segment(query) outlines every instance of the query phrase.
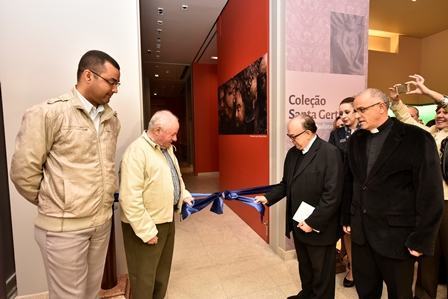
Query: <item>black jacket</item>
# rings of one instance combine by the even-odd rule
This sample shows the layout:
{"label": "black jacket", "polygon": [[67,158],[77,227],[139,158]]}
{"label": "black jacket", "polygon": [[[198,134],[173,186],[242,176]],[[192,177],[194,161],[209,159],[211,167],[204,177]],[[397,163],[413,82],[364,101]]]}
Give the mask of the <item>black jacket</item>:
{"label": "black jacket", "polygon": [[348,156],[347,179],[344,185],[343,223],[351,226],[351,231],[352,242],[362,245],[366,242],[379,254],[387,257],[402,259],[410,257],[407,248],[413,249],[428,255],[432,255],[434,250],[434,244],[439,227],[443,209],[443,192],[439,158],[434,140],[430,134],[415,126],[405,124],[393,118],[393,124],[376,161],[373,165],[369,175],[366,174],[367,165],[366,144],[370,132],[366,130],[359,130],[353,134],[349,141]]}
{"label": "black jacket", "polygon": [[[335,147],[317,137],[310,149],[304,156],[297,170],[294,172],[297,159],[301,153],[298,149],[294,147],[289,150],[285,160],[283,178],[279,185],[278,185],[265,196],[268,200],[268,205],[272,205],[287,196],[286,221],[286,229],[285,234],[289,238],[290,232],[294,230],[299,240],[306,244],[313,245],[322,245],[324,246],[333,244],[338,240],[340,229],[339,220],[339,211],[341,200],[342,183],[343,173],[341,157],[339,150]],[[297,222],[291,219],[302,201],[304,201],[315,207],[314,212],[305,220],[308,225],[321,232],[305,233],[297,227]]]}

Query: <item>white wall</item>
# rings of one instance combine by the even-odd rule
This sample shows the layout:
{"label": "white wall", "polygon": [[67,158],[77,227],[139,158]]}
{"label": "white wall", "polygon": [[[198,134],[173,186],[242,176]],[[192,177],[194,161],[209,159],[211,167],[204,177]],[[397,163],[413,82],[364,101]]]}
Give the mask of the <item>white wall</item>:
{"label": "white wall", "polygon": [[[39,103],[50,97],[59,95],[71,89],[76,82],[76,74],[77,64],[82,54],[91,49],[103,50],[116,59],[121,67],[121,86],[118,94],[114,95],[111,100],[111,106],[117,111],[122,124],[117,156],[118,161],[127,145],[141,133],[142,119],[141,73],[138,0],[66,0],[62,1],[52,0],[31,1],[27,0],[0,0],[0,80],[2,87],[8,164],[13,152],[15,139],[24,109],[32,105]],[[36,208],[19,196],[11,183],[10,191],[18,290],[20,295],[46,291],[45,274],[39,250],[34,240],[33,222],[36,214]],[[118,272],[126,272],[122,244],[118,244]],[[121,232],[116,235],[121,241]]]}

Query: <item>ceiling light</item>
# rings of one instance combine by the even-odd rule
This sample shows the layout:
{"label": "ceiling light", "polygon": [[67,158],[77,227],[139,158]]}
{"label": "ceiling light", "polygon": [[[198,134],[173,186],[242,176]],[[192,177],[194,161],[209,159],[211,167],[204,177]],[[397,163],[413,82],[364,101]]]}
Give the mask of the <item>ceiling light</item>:
{"label": "ceiling light", "polygon": [[154,73],[154,77],[158,78],[159,76],[160,75],[156,73],[155,75]]}
{"label": "ceiling light", "polygon": [[181,6],[182,11],[183,10],[188,10],[188,5],[184,4]]}
{"label": "ceiling light", "polygon": [[416,2],[416,0],[411,0],[412,2]]}
{"label": "ceiling light", "polygon": [[215,60],[219,59],[218,58],[217,56],[211,56],[210,59]]}
{"label": "ceiling light", "polygon": [[160,7],[158,9],[158,13],[159,15],[163,15],[164,11],[164,9]]}
{"label": "ceiling light", "polygon": [[154,92],[153,95],[156,96],[157,96],[157,92]]}
{"label": "ceiling light", "polygon": [[164,24],[163,23],[163,21],[161,20],[157,20],[157,24],[160,25]]}

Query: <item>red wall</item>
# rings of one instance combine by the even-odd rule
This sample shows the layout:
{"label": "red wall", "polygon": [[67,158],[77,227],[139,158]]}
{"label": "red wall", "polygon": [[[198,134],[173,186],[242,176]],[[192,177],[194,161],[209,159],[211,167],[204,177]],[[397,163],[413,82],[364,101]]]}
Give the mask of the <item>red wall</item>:
{"label": "red wall", "polygon": [[[218,86],[223,84],[266,53],[269,48],[269,0],[229,0],[224,10],[218,20]],[[244,188],[269,184],[269,136],[231,135],[219,135],[220,190]],[[263,238],[268,241],[267,230],[254,209],[235,202],[225,202],[231,208]],[[264,221],[269,219],[267,214]]]}
{"label": "red wall", "polygon": [[217,66],[214,64],[193,64],[193,88],[194,122],[194,138],[195,150],[194,173],[207,172],[215,172],[219,170],[218,157],[218,110],[217,87]]}

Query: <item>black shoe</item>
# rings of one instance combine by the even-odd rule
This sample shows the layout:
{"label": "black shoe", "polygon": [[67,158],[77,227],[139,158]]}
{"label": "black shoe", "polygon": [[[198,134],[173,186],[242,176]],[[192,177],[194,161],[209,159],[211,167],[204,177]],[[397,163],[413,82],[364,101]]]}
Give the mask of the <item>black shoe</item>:
{"label": "black shoe", "polygon": [[343,286],[347,288],[353,287],[355,285],[354,280],[348,280],[347,278],[348,272],[343,281]]}
{"label": "black shoe", "polygon": [[297,295],[295,295],[287,297],[287,299],[302,299],[306,298],[304,293],[302,292],[304,291],[300,291]]}

